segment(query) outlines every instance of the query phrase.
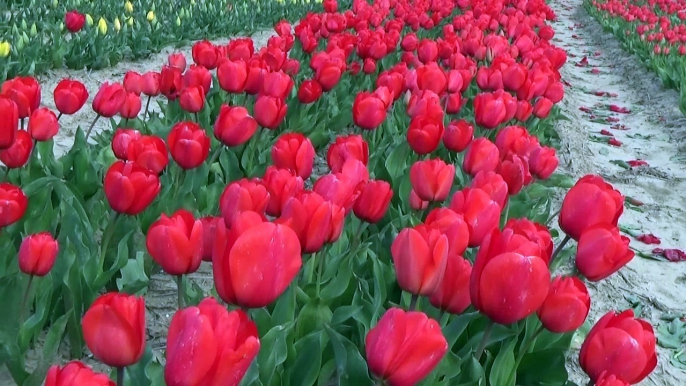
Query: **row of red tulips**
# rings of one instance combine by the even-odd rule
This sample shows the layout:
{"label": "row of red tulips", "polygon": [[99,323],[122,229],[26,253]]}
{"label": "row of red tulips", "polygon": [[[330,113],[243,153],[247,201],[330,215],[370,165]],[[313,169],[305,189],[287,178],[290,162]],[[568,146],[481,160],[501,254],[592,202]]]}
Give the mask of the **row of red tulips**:
{"label": "row of red tulips", "polygon": [[[99,135],[96,146],[86,144],[95,121],[85,134],[79,130],[74,150],[58,162],[31,147],[56,135],[61,114],[74,114],[84,106],[89,92],[76,80],[63,80],[53,92],[59,114],[40,107],[41,87],[29,76],[3,83],[0,157],[17,170],[8,177],[38,197],[38,182],[65,181],[79,214],[91,207],[82,224],[70,225],[64,212],[42,232],[21,240],[18,269],[30,278],[47,276],[66,283],[65,302],[78,290],[85,315],[68,306],[52,308],[51,328],[61,337],[66,324],[72,347],[83,339],[97,360],[118,369],[117,383],[149,367],[144,297],[126,291],[124,267],[153,273],[128,252],[132,234],[143,234],[148,258],[178,282],[178,306],[167,335],[163,378],[167,385],[248,384],[373,384],[372,378],[390,385],[477,384],[486,378],[493,385],[565,384],[564,360],[573,334],[586,321],[591,300],[583,280],[599,281],[613,274],[634,257],[617,226],[625,198],[598,176],[584,176],[566,194],[558,220],[565,237],[554,249],[553,234],[546,225],[556,217],[550,205],[553,191],[543,185],[559,165],[549,124],[564,93],[559,71],[567,56],[549,43],[555,32],[544,23],[555,16],[542,1],[451,2],[447,1],[358,1],[341,14],[335,0],[324,1],[324,14],[308,14],[293,27],[283,20],[266,46],[256,51],[251,39],[235,39],[225,46],[196,42],[190,67],[182,55],[172,54],[159,73],[127,73],[122,83],[103,83],[91,105],[99,118],[121,117],[113,132]],[[580,363],[594,385],[619,386],[640,383],[657,365],[653,328],[630,312],[610,312],[595,324],[581,350]],[[10,183],[0,185],[3,209],[0,215],[13,242],[20,243],[18,225],[34,230],[32,219],[22,219],[35,197]],[[98,223],[111,211],[98,252],[79,268],[74,253],[73,225],[85,229]],[[112,383],[77,361],[49,371],[47,385]],[[202,290],[192,297],[188,275],[197,271],[204,260],[211,262],[216,296],[239,309],[229,310]],[[566,243],[577,241],[573,275],[559,275]],[[163,115],[149,111],[150,100],[163,95]],[[42,298],[29,298],[37,316]],[[136,385],[162,381],[147,375]],[[20,337],[29,329],[21,316]],[[50,196],[36,208],[52,207]],[[357,127],[365,134],[340,134]],[[329,168],[322,173],[316,153]],[[116,232],[125,234],[113,249]],[[95,160],[77,161],[84,152]],[[28,380],[15,368],[15,379]]]}

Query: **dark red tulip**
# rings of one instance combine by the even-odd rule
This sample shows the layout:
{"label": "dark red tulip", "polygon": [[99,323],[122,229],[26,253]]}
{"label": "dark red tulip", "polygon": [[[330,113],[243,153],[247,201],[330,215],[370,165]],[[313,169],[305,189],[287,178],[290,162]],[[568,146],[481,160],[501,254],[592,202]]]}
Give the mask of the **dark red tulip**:
{"label": "dark red tulip", "polygon": [[182,72],[179,68],[164,65],[160,73],[160,93],[166,97],[170,100],[175,100],[178,98],[181,91],[183,87],[182,80]]}
{"label": "dark red tulip", "polygon": [[79,32],[83,27],[86,21],[86,18],[84,14],[78,12],[78,11],[73,10],[66,13],[64,20],[65,26],[67,30],[73,33]]}
{"label": "dark red tulip", "polygon": [[287,133],[280,136],[273,145],[271,151],[271,155],[272,161],[277,168],[281,168],[291,170],[304,179],[309,178],[313,169],[315,154],[315,150],[310,140],[301,133]]}
{"label": "dark red tulip", "polygon": [[56,116],[50,109],[43,107],[33,111],[29,120],[28,131],[31,137],[37,141],[47,141],[52,139],[59,131],[59,124]]}
{"label": "dark red tulip", "polygon": [[161,138],[153,135],[143,135],[138,139],[129,143],[129,147],[127,150],[127,160],[132,162],[151,171],[152,173],[159,174],[165,169],[168,163],[168,157],[167,146]]}
{"label": "dark red tulip", "polygon": [[62,79],[57,85],[53,93],[55,105],[58,111],[63,114],[70,115],[75,113],[81,109],[87,101],[89,94],[83,83],[76,80],[66,79]]}
{"label": "dark red tulip", "polygon": [[471,303],[470,294],[470,278],[472,270],[472,265],[468,260],[459,255],[452,255],[447,257],[447,263],[444,276],[442,281],[434,292],[430,297],[430,303],[435,307],[453,314],[461,314],[468,308]]}
{"label": "dark red tulip", "polygon": [[549,331],[556,333],[564,333],[576,331],[585,321],[590,309],[591,301],[587,288],[579,278],[575,277],[565,277],[559,276],[554,278],[549,289],[549,293],[544,302],[537,312],[537,314],[543,326]]}
{"label": "dark red tulip", "polygon": [[115,386],[114,381],[110,380],[108,376],[104,374],[94,372],[91,368],[78,361],[72,361],[63,366],[61,369],[59,365],[53,365],[48,371],[44,386]]}
{"label": "dark red tulip", "polygon": [[316,80],[312,79],[308,79],[303,82],[300,86],[297,94],[299,101],[303,104],[309,104],[313,103],[318,100],[321,96],[323,91],[321,86]]}
{"label": "dark red tulip", "polygon": [[182,168],[187,170],[195,168],[201,165],[206,159],[209,153],[210,147],[210,139],[203,128],[196,123],[189,121],[184,121],[176,124],[172,127],[167,140],[168,147],[174,161]]}
{"label": "dark red tulip", "polygon": [[255,119],[260,126],[269,129],[276,129],[283,121],[286,115],[288,108],[287,103],[282,99],[276,97],[265,95],[261,95],[257,97],[254,108]]}
{"label": "dark red tulip", "polygon": [[616,226],[624,207],[624,197],[601,177],[594,175],[587,175],[578,180],[576,184],[568,191],[563,201],[559,219],[559,224],[562,230],[571,238],[578,241],[584,231],[594,225],[605,224]]}
{"label": "dark red tulip", "polygon": [[[132,365],[139,361],[145,351],[146,341],[145,309],[144,298],[111,292],[97,298],[86,312],[81,322],[85,343],[96,358],[108,366],[117,367],[124,367]],[[117,350],[111,349],[114,341],[117,345]]]}
{"label": "dark red tulip", "polygon": [[219,52],[216,46],[210,42],[206,40],[202,40],[195,43],[192,47],[192,57],[195,63],[201,65],[210,70],[216,68],[219,60]]}
{"label": "dark red tulip", "polygon": [[447,164],[443,161],[438,159],[419,161],[415,162],[410,169],[410,181],[414,191],[421,200],[432,202],[437,201],[439,202],[445,200],[450,192],[455,176],[455,167],[451,164]]}
{"label": "dark red tulip", "polygon": [[440,362],[448,349],[448,344],[441,331],[440,325],[435,320],[428,318],[423,312],[406,312],[398,308],[390,308],[381,318],[377,324],[370,330],[365,339],[365,351],[370,371],[377,377],[381,379],[391,386],[406,386],[415,385],[428,376]]}
{"label": "dark red tulip", "polygon": [[8,148],[0,150],[0,160],[4,163],[7,168],[21,168],[27,163],[31,155],[33,147],[33,140],[28,132],[22,130],[18,130],[13,144]]}
{"label": "dark red tulip", "polygon": [[93,110],[100,116],[110,118],[119,113],[126,100],[127,94],[123,87],[118,83],[105,82],[100,88],[92,103]]}
{"label": "dark red tulip", "polygon": [[19,249],[18,260],[20,270],[27,275],[37,276],[41,277],[47,275],[54,265],[59,249],[58,243],[49,232],[42,232],[27,236],[23,240]]}
{"label": "dark red tulip", "polygon": [[141,109],[141,99],[139,95],[132,92],[126,94],[125,100],[119,112],[121,117],[127,119],[135,119],[138,115]]}
{"label": "dark red tulip", "polygon": [[221,214],[227,227],[231,228],[236,219],[240,213],[247,211],[255,212],[264,217],[265,211],[270,199],[269,194],[265,186],[259,180],[250,180],[246,178],[233,182],[226,186],[220,198],[220,208]]}
{"label": "dark red tulip", "polygon": [[17,77],[5,81],[0,88],[0,94],[7,96],[15,102],[18,108],[18,115],[20,119],[28,118],[32,112],[40,106],[41,98],[41,88],[36,79],[30,76],[24,77]]}
{"label": "dark red tulip", "polygon": [[204,298],[197,307],[191,307],[177,311],[171,322],[167,339],[166,354],[167,359],[164,372],[165,384],[169,386],[215,385],[238,386],[260,349],[260,343],[256,325],[248,319],[248,315],[242,310],[229,311],[213,298]]}
{"label": "dark red tulip", "polygon": [[131,162],[117,161],[108,170],[104,179],[104,187],[105,195],[110,205],[114,211],[125,214],[134,215],[138,214],[145,210],[155,198],[159,192],[161,188],[160,182],[158,176],[147,169]]}
{"label": "dark red tulip", "polygon": [[578,241],[576,260],[576,265],[579,272],[591,281],[599,281],[610,276],[624,266],[633,259],[634,253],[629,246],[629,238],[622,236],[616,226],[608,224],[598,224],[584,230]]}
{"label": "dark red tulip", "polygon": [[304,189],[304,182],[302,178],[296,175],[293,171],[286,169],[281,169],[271,165],[267,169],[263,178],[263,182],[270,196],[270,200],[265,212],[271,216],[277,217],[281,215],[282,209],[288,199],[289,199]]}
{"label": "dark red tulip", "polygon": [[196,272],[202,260],[203,248],[203,225],[200,220],[196,220],[190,212],[182,209],[168,217],[164,214],[149,227],[146,237],[146,247],[151,257],[166,273],[176,276]]}
{"label": "dark red tulip", "polygon": [[353,208],[354,214],[361,220],[370,223],[377,223],[384,217],[393,196],[393,190],[388,182],[380,180],[370,180],[365,184],[355,202]]}
{"label": "dark red tulip", "polygon": [[[232,232],[238,232],[232,246],[222,245],[227,239],[226,234],[227,230],[225,224],[219,224],[213,259],[213,272],[217,292],[222,299],[228,303],[248,308],[261,308],[271,304],[275,300],[286,290],[298,273],[302,265],[301,248],[296,233],[287,226],[267,222],[263,222],[239,231],[232,229]],[[260,271],[259,275],[252,274]]]}
{"label": "dark red tulip", "polygon": [[124,128],[120,128],[115,131],[112,141],[112,149],[115,156],[116,157],[121,160],[128,160],[128,149],[130,143],[137,140],[141,138],[141,134],[138,130]]}
{"label": "dark red tulip", "polygon": [[579,364],[592,380],[597,380],[603,375],[613,375],[617,378],[630,384],[638,384],[650,374],[657,367],[656,344],[656,339],[653,328],[648,322],[634,317],[634,311],[630,309],[620,313],[609,312],[602,317],[593,327],[586,337],[579,354]]}
{"label": "dark red tulip", "polygon": [[214,136],[225,145],[231,147],[238,146],[247,142],[255,133],[258,127],[257,121],[251,116],[246,108],[241,106],[230,106],[225,104],[221,106],[219,114],[214,125]]}

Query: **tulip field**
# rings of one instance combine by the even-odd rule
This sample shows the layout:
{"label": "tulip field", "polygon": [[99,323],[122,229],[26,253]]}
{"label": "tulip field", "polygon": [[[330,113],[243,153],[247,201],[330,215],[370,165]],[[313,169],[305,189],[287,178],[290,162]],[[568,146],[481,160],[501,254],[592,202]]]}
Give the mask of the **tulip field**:
{"label": "tulip field", "polygon": [[680,89],[681,96],[679,106],[682,112],[686,115],[686,2],[682,0],[671,0],[649,1],[644,4],[639,2],[613,0],[607,1],[587,0],[585,4],[590,13],[607,29],[612,31],[617,38],[623,41],[625,49],[639,56],[645,65],[657,73],[665,86]]}
{"label": "tulip field", "polygon": [[[573,57],[556,43],[558,15],[545,0],[176,1],[11,1],[0,29],[0,221],[0,295],[5,310],[0,325],[0,383],[24,386],[277,386],[469,386],[628,386],[650,380],[654,370],[671,360],[658,355],[663,335],[672,335],[678,351],[683,335],[647,320],[636,306],[594,308],[596,286],[621,275],[631,261],[645,257],[620,221],[643,204],[622,192],[598,171],[572,177],[561,156],[566,139],[558,129],[569,119],[565,96],[574,86],[561,74]],[[614,0],[588,2],[591,11],[640,54],[645,53],[663,80],[686,91],[683,57],[666,29],[678,36],[679,0],[649,1],[660,12]],[[79,77],[65,77],[48,90],[38,78],[52,69],[97,69],[148,57],[172,44],[191,44],[190,56],[176,51],[143,73],[132,71],[89,88]],[[68,153],[59,155],[54,148],[65,130],[76,132]],[[173,305],[167,316],[152,313],[150,300],[163,298]],[[658,28],[665,30],[658,53],[644,40]],[[273,32],[264,45],[244,35],[268,28]],[[677,249],[665,249],[663,261],[679,261]],[[639,29],[626,16],[641,13]],[[616,106],[608,110],[622,115],[630,111]],[[651,245],[654,240],[644,235],[635,239]],[[92,109],[92,120],[77,118]],[[230,38],[226,44],[213,41],[214,37]]]}

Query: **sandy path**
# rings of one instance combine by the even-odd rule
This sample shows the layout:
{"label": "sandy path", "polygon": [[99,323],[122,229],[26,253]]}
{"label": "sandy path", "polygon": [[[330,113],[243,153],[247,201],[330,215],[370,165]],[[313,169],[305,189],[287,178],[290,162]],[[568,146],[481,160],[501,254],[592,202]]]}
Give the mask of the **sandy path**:
{"label": "sandy path", "polygon": [[[186,57],[188,65],[193,64],[190,45],[177,49],[170,47],[163,49],[160,53],[152,55],[147,59],[131,62],[120,62],[116,66],[94,71],[85,69],[79,70],[62,69],[50,71],[37,77],[42,89],[42,101],[44,105],[57,112],[52,93],[59,81],[65,78],[72,78],[82,81],[85,85],[89,92],[89,100],[81,110],[72,116],[63,116],[60,120],[60,130],[55,139],[54,151],[57,158],[70,150],[74,140],[74,135],[79,125],[85,131],[96,116],[91,106],[93,100],[101,84],[107,81],[116,81],[121,82],[126,72],[131,71],[142,73],[149,71],[159,71],[164,63],[166,65],[168,55],[173,52],[182,52]],[[268,38],[273,34],[273,30],[265,30],[252,35],[257,50],[266,44]],[[109,120],[101,118],[94,127],[94,133],[110,128]],[[159,111],[159,107],[154,98],[150,106],[151,110]],[[224,44],[228,42],[229,38],[213,40],[214,44]],[[147,98],[144,98],[141,113],[143,112]]]}
{"label": "sandy path", "polygon": [[[561,121],[558,128],[564,141],[561,162],[562,170],[577,177],[590,173],[600,174],[624,194],[644,202],[643,213],[626,208],[619,225],[636,230],[637,234],[653,233],[662,240],[661,248],[686,248],[686,198],[682,195],[686,188],[686,150],[684,146],[686,134],[686,120],[678,109],[678,94],[672,90],[665,90],[656,76],[645,69],[635,57],[622,50],[618,42],[582,9],[582,0],[570,0],[566,2],[555,1],[551,4],[559,20],[553,24],[556,34],[553,43],[567,50],[569,58],[562,71],[562,76],[571,86],[566,88],[566,94],[561,106],[571,121]],[[656,261],[636,256],[633,261],[618,274],[590,287],[593,304],[589,318],[593,323],[609,309],[622,310],[632,307],[628,298],[642,302],[643,308],[642,316],[656,325],[664,323],[660,318],[669,312],[683,317],[686,310],[684,298],[686,264]],[[686,384],[686,374],[669,363],[675,351],[660,349],[657,370],[640,385],[673,385]],[[613,160],[646,160],[650,166],[628,169],[612,164]],[[611,138],[600,134],[603,129],[609,131],[622,143],[621,148],[594,141],[594,137]],[[576,350],[570,367],[573,380],[583,386],[587,381],[576,364]],[[654,247],[632,238],[631,246],[649,254]],[[631,113],[615,113],[608,110],[610,104],[628,108]],[[615,125],[623,125],[629,130],[618,130]],[[600,91],[617,95],[595,95]],[[585,56],[589,65],[582,64]]]}

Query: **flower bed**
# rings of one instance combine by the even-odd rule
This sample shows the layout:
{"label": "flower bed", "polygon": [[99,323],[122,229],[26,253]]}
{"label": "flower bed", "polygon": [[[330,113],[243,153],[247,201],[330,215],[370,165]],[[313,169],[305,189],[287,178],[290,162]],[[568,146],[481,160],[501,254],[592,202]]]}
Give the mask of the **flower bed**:
{"label": "flower bed", "polygon": [[[119,385],[411,385],[568,385],[565,361],[574,332],[585,323],[591,300],[584,282],[604,280],[635,256],[616,226],[624,207],[624,197],[598,176],[586,176],[575,183],[556,172],[558,136],[553,129],[564,90],[558,69],[567,61],[565,52],[549,43],[555,32],[545,23],[555,16],[543,1],[399,1],[355,2],[350,10],[326,0],[323,13],[310,13],[295,23],[280,21],[266,47],[257,50],[250,38],[235,39],[221,47],[204,40],[194,43],[191,59],[173,53],[158,72],[132,73],[89,91],[77,80],[65,79],[52,92],[58,112],[41,107],[41,86],[30,76],[9,79],[0,88],[0,160],[9,167],[0,188],[0,243],[3,249],[0,289],[8,317],[1,322],[2,357],[18,385],[63,385],[77,373],[84,384],[111,385],[112,381],[80,362],[65,363],[54,355],[63,340],[76,361],[88,352],[112,369]],[[635,385],[657,365],[653,328],[627,311],[608,310],[587,335],[579,360],[594,385]],[[155,350],[148,339],[145,304],[153,275],[162,272],[176,279],[178,311],[172,316],[164,351]],[[91,106],[99,119],[110,119],[112,130],[93,135],[94,121],[78,129],[72,150],[57,160],[51,151],[60,118],[84,108],[88,92],[97,93]],[[212,267],[213,285],[205,287],[189,277],[201,267]],[[44,352],[36,368],[28,368],[23,359],[33,346]],[[570,188],[559,211],[552,202],[561,189]],[[148,109],[152,99],[161,105],[161,114]],[[565,235],[548,227],[556,220]]]}
{"label": "flower bed", "polygon": [[681,92],[680,107],[681,111],[686,115],[686,0],[668,0],[640,2],[627,0],[614,0],[606,1],[586,0],[584,3],[589,13],[599,21],[605,29],[611,31],[621,41],[624,48],[628,51],[639,56],[646,66],[655,72],[660,78],[666,87],[675,88]]}

